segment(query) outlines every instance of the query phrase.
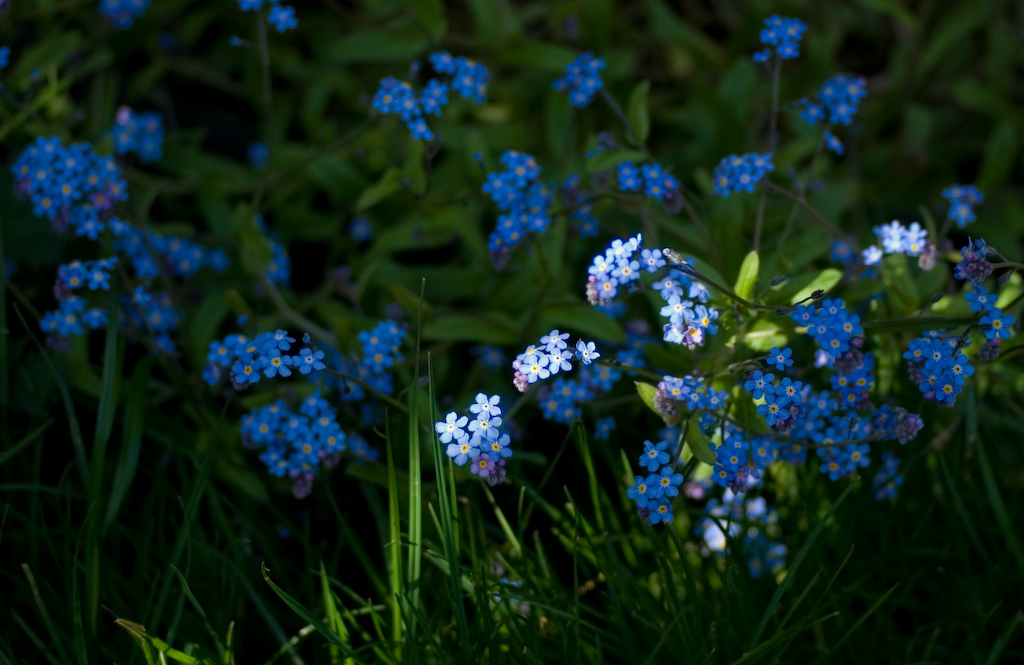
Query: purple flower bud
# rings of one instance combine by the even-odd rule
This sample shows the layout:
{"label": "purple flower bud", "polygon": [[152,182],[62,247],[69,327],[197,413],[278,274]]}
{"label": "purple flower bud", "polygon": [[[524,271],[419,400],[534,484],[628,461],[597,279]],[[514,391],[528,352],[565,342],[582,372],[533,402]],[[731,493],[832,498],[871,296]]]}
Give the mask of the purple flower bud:
{"label": "purple flower bud", "polygon": [[1000,337],[994,337],[993,339],[985,341],[980,350],[978,356],[981,361],[992,361],[998,359],[1000,352]]}

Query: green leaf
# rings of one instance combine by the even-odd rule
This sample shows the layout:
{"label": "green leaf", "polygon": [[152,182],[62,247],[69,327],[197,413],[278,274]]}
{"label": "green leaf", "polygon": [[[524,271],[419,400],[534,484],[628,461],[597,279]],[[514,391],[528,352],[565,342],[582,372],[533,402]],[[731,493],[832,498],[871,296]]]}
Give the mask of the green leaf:
{"label": "green leaf", "polygon": [[587,303],[581,303],[572,305],[546,305],[541,310],[541,316],[544,324],[542,328],[548,331],[551,327],[564,328],[578,332],[590,337],[616,344],[625,343],[626,339],[625,333],[621,325],[614,319]]}
{"label": "green leaf", "polygon": [[413,9],[434,40],[439,40],[443,37],[447,30],[447,21],[444,15],[444,9],[441,0],[412,0],[411,2]]}
{"label": "green leaf", "polygon": [[876,11],[888,15],[902,23],[910,32],[917,32],[919,25],[913,13],[897,0],[857,0],[858,4],[866,9]]}
{"label": "green leaf", "polygon": [[959,43],[963,43],[966,36],[984,23],[991,8],[989,2],[980,1],[963,3],[958,11],[949,13],[928,42],[918,64],[918,77],[923,78],[930,69],[941,61],[946,52]]}
{"label": "green leaf", "polygon": [[654,402],[654,398],[657,391],[656,387],[650,384],[638,381],[634,381],[638,393],[643,401],[651,411],[661,416],[660,412],[655,407]]}
{"label": "green leaf", "polygon": [[364,190],[360,196],[356,204],[356,211],[361,212],[375,205],[398,191],[401,187],[401,183],[403,178],[402,171],[396,167],[392,167],[385,172],[378,182]]}
{"label": "green leaf", "polygon": [[696,417],[691,417],[688,423],[686,437],[686,444],[697,459],[706,464],[713,466],[716,460],[716,456],[710,447],[709,440],[702,430]]}
{"label": "green leaf", "polygon": [[403,179],[409,183],[410,190],[418,194],[424,194],[427,189],[427,179],[424,164],[425,150],[423,141],[421,140],[410,138],[408,144],[405,163],[403,169]]}
{"label": "green leaf", "polygon": [[603,171],[614,167],[623,162],[632,162],[644,159],[645,155],[640,151],[625,151],[605,150],[588,159],[586,163],[586,173],[593,173]]}
{"label": "green leaf", "polygon": [[981,171],[977,180],[977,186],[985,191],[995,190],[1002,182],[1011,168],[1018,150],[1018,131],[1015,120],[1005,119],[996,126],[986,143]]}
{"label": "green leaf", "polygon": [[809,297],[816,291],[828,291],[836,285],[842,278],[842,272],[833,268],[828,268],[815,273],[807,273],[797,276],[770,290],[772,302],[794,304]]}
{"label": "green leaf", "polygon": [[645,80],[634,87],[630,95],[627,113],[630,122],[641,144],[647,141],[650,130],[650,122],[648,106],[648,99],[650,87],[650,80]]}
{"label": "green leaf", "polygon": [[757,281],[760,263],[757,251],[750,251],[743,261],[733,290],[742,298],[748,300],[752,298],[753,292]]}
{"label": "green leaf", "polygon": [[435,323],[423,326],[423,339],[433,341],[454,341],[477,342],[501,345],[512,345],[517,343],[520,336],[517,328],[509,319],[490,314],[451,314],[437,319]]}
{"label": "green leaf", "polygon": [[783,329],[769,319],[758,319],[743,337],[744,344],[752,350],[759,352],[768,352],[771,348],[784,346],[788,340],[788,336]]}

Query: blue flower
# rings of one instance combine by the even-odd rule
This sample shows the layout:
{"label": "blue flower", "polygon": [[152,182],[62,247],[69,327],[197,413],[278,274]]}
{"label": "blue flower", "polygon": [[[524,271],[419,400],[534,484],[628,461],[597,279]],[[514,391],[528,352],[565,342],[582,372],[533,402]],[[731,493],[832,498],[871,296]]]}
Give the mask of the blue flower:
{"label": "blue flower", "polygon": [[101,14],[116,28],[123,29],[131,27],[135,19],[140,17],[144,14],[150,0],[101,0],[99,9]]}
{"label": "blue flower", "polygon": [[759,183],[766,173],[774,170],[771,154],[748,153],[742,156],[733,155],[723,158],[714,171],[713,176],[714,192],[724,197],[736,192],[753,192],[755,185]]}
{"label": "blue flower", "polygon": [[1015,319],[1012,315],[1003,315],[1000,309],[994,307],[988,310],[987,315],[980,318],[979,322],[986,338],[989,339],[999,338],[1006,339],[1010,337],[1011,333],[1010,329],[1014,323]]}
{"label": "blue flower", "polygon": [[661,470],[658,480],[658,485],[663,496],[673,497],[678,495],[678,486],[682,483],[684,478],[681,473],[673,473],[673,469],[668,466],[664,466]]}
{"label": "blue flower", "polygon": [[[797,18],[788,18],[775,15],[764,20],[765,27],[760,32],[760,40],[763,45],[775,47],[775,52],[782,59],[792,59],[799,56],[799,44],[808,26]],[[765,49],[754,54],[753,58],[754,62],[766,62],[770,56],[772,49]]]}
{"label": "blue flower", "polygon": [[596,350],[596,346],[594,342],[585,342],[582,340],[578,340],[576,347],[576,357],[582,361],[586,365],[588,365],[595,360],[601,356]]}
{"label": "blue flower", "polygon": [[789,402],[784,398],[778,399],[773,393],[764,393],[765,403],[757,406],[756,411],[759,415],[765,416],[766,425],[773,426],[777,422],[785,418],[785,411],[783,407]]}
{"label": "blue flower", "polygon": [[866,82],[864,78],[843,74],[838,74],[825,82],[815,97],[824,107],[828,114],[828,121],[833,124],[851,125],[853,116],[857,111],[860,100],[866,95]]}
{"label": "blue flower", "polygon": [[421,93],[419,102],[425,113],[440,116],[442,108],[448,104],[448,92],[449,88],[447,84],[442,83],[436,79],[430,79]]}
{"label": "blue flower", "polygon": [[839,139],[829,132],[825,132],[823,136],[826,146],[830,151],[840,156],[844,155],[844,147],[842,143]]}
{"label": "blue flower", "polygon": [[605,418],[600,419],[596,422],[594,438],[597,440],[609,440],[611,432],[615,427],[616,423],[614,417],[609,416]]}
{"label": "blue flower", "polygon": [[498,438],[482,444],[480,447],[486,450],[492,459],[496,460],[512,456],[513,451],[510,445],[510,435],[506,433],[499,436]]}
{"label": "blue flower", "polygon": [[603,58],[595,58],[591,53],[583,53],[567,66],[565,76],[553,82],[553,89],[557,91],[568,91],[570,103],[580,108],[586,107],[592,100],[595,93],[603,87],[603,82],[600,75],[600,70],[606,67]]}
{"label": "blue flower", "polygon": [[265,142],[255,141],[249,144],[248,151],[248,155],[250,163],[254,168],[261,169],[266,166],[269,158],[269,147]]}
{"label": "blue flower", "polygon": [[232,368],[232,372],[236,381],[241,384],[250,383],[255,383],[260,380],[260,376],[253,354],[247,353],[241,356],[235,363]]}
{"label": "blue flower", "polygon": [[660,465],[667,464],[669,460],[669,454],[664,450],[668,447],[668,442],[661,442],[656,445],[648,441],[644,441],[644,452],[640,457],[640,465],[645,467],[650,471],[656,471]]}
{"label": "blue flower", "polygon": [[294,10],[292,7],[276,4],[271,9],[268,15],[268,22],[273,25],[278,32],[282,33],[289,29],[295,29],[298,24],[294,14]]}
{"label": "blue flower", "polygon": [[791,358],[792,350],[788,347],[781,350],[773,346],[767,358],[768,365],[774,365],[776,370],[784,370],[793,364],[793,360]]}
{"label": "blue flower", "polygon": [[264,373],[269,379],[279,374],[283,377],[287,377],[291,375],[291,371],[289,367],[292,363],[292,356],[282,356],[280,350],[274,348],[266,355],[261,357]]}
{"label": "blue flower", "polygon": [[9,65],[10,51],[10,47],[4,46],[0,48],[0,68],[5,68]]}
{"label": "blue flower", "polygon": [[423,118],[416,118],[407,122],[407,126],[411,132],[413,138],[427,140],[433,140],[434,136]]}
{"label": "blue flower", "polygon": [[300,373],[307,374],[314,370],[323,370],[326,366],[322,361],[325,356],[324,351],[313,351],[309,348],[302,348],[298,356],[293,356],[293,365],[298,365]]}
{"label": "blue flower", "polygon": [[464,429],[469,419],[465,416],[459,417],[454,411],[447,414],[445,421],[435,423],[435,429],[440,436],[439,438],[441,443],[449,443],[453,438],[460,439],[465,435]]}
{"label": "blue flower", "polygon": [[651,524],[656,524],[660,522],[665,523],[673,522],[674,518],[671,504],[666,498],[662,497],[653,506],[649,503],[648,507],[650,511],[647,518]]}
{"label": "blue flower", "polygon": [[765,394],[765,390],[774,390],[773,382],[774,380],[774,375],[770,373],[764,374],[759,370],[755,370],[750,379],[744,383],[744,389],[751,393],[754,399],[761,399]]}
{"label": "blue flower", "polygon": [[637,191],[640,189],[642,182],[639,171],[636,166],[629,162],[623,162],[618,165],[618,182],[620,191]]}
{"label": "blue flower", "polygon": [[468,460],[477,458],[480,454],[480,449],[471,444],[469,436],[462,436],[455,442],[449,444],[446,449],[446,454],[453,459],[454,463],[459,466],[465,465]]}
{"label": "blue flower", "polygon": [[657,483],[658,476],[652,475],[646,478],[637,474],[634,486],[627,489],[627,494],[628,498],[637,501],[638,506],[642,508],[646,507],[651,499],[657,499],[660,495],[660,490]]}

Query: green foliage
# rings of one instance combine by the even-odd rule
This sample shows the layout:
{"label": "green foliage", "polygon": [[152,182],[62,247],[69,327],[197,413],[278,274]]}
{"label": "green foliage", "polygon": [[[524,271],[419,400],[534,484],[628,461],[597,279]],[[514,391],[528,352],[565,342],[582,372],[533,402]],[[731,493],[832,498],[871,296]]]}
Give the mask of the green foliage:
{"label": "green foliage", "polygon": [[[692,530],[707,516],[700,502],[680,497],[674,525],[652,529],[626,497],[642,442],[665,424],[652,407],[660,374],[742,372],[742,363],[799,338],[791,321],[768,310],[800,303],[819,291],[867,303],[862,319],[879,364],[878,392],[913,410],[921,397],[899,356],[912,333],[969,322],[961,294],[947,278],[956,247],[942,248],[938,269],[927,273],[902,256],[887,256],[876,279],[853,282],[829,261],[830,232],[804,206],[768,193],[758,251],[751,251],[758,196],[711,197],[711,168],[726,154],[765,149],[771,81],[750,59],[763,18],[777,12],[809,23],[801,58],[785,65],[780,99],[810,98],[826,77],[844,71],[868,76],[869,92],[841,159],[818,149],[818,134],[783,107],[775,176],[780,183],[791,166],[812,183],[805,201],[844,233],[866,240],[872,227],[895,217],[927,224],[934,238],[946,219],[939,191],[954,182],[975,182],[987,193],[974,232],[1019,262],[1023,229],[1020,8],[1007,1],[909,3],[896,0],[720,4],[614,0],[555,3],[438,0],[296,3],[299,30],[269,37],[268,70],[263,72],[256,19],[231,0],[155,0],[130,30],[113,30],[89,2],[16,0],[0,21],[0,42],[15,49],[0,98],[0,255],[20,268],[0,289],[0,613],[0,663],[384,663],[415,662],[974,663],[1019,662],[1024,652],[1019,593],[1024,583],[1021,428],[1024,418],[1020,341],[1007,340],[999,363],[983,363],[954,410],[928,407],[921,436],[896,450],[907,462],[897,500],[879,505],[865,476],[830,484],[813,468],[773,467],[768,481],[789,555],[784,571],[754,579],[747,568],[744,523],[721,557],[707,552]],[[162,112],[169,127],[162,161],[124,163],[131,194],[123,215],[139,226],[230,249],[229,273],[171,285],[184,313],[176,356],[150,354],[115,327],[58,354],[44,345],[37,316],[51,306],[53,272],[87,245],[55,231],[13,196],[8,166],[34,137],[53,135],[113,150],[106,133],[120,104]],[[646,369],[626,378],[567,428],[540,419],[532,392],[502,405],[528,435],[509,462],[511,483],[490,489],[450,462],[430,425],[480,392],[510,394],[509,371],[483,367],[470,348],[493,343],[514,354],[555,326],[607,346],[626,342],[626,327],[584,301],[585,267],[604,239],[640,232],[652,243],[694,257],[701,273],[756,305],[723,308],[720,334],[695,353],[649,343]],[[238,420],[251,407],[315,389],[299,380],[245,393],[210,388],[198,379],[209,341],[239,331],[233,319],[245,313],[268,328],[305,329],[349,353],[394,301],[411,332],[383,422],[359,428],[384,453],[376,463],[349,460],[318,477],[312,497],[292,499],[287,481],[268,476],[238,435]],[[680,180],[690,209],[676,215],[609,197],[591,202],[601,240],[580,240],[565,209],[500,271],[491,266],[486,245],[498,213],[479,186],[510,148],[535,155],[548,183],[579,173],[588,187],[619,165],[652,155]],[[432,125],[438,144],[411,140],[402,122],[370,113],[368,102],[382,77],[407,78],[409,63],[441,48],[479,60],[492,71],[488,104],[473,106],[458,96]],[[624,110],[628,128],[602,98],[580,111],[550,85],[579,51],[606,58],[605,90]],[[291,254],[294,277],[273,302],[259,279],[271,256],[271,238],[254,222],[257,211]],[[692,416],[683,429],[687,480],[708,474],[717,435],[705,436]],[[245,163],[252,140],[270,142],[272,163],[262,171]],[[660,299],[631,299],[626,320],[657,317]],[[1013,278],[999,303],[1021,318],[1020,279]],[[608,441],[587,433],[595,416],[619,421]],[[373,240],[360,242],[347,233],[357,215],[369,221]],[[614,132],[620,148],[593,153],[602,130]],[[733,414],[742,422],[755,419],[748,399]],[[338,266],[351,268],[350,284],[332,278]]]}

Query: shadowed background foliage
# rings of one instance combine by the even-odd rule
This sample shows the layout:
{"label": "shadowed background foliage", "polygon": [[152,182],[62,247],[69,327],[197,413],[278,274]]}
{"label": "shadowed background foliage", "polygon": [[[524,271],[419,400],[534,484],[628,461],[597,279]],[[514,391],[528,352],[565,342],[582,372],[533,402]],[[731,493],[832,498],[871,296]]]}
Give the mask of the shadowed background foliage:
{"label": "shadowed background foliage", "polygon": [[[264,296],[242,257],[266,246],[244,221],[260,211],[292,257],[288,304],[336,335],[345,351],[397,301],[414,338],[421,310],[423,358],[429,351],[439,412],[463,407],[478,391],[510,393],[511,370],[487,371],[470,351],[474,344],[496,344],[513,354],[555,326],[610,344],[626,340],[622,324],[585,305],[585,266],[610,238],[645,232],[646,241],[704,259],[731,283],[751,245],[757,196],[711,197],[711,170],[725,154],[766,150],[772,77],[751,59],[764,18],[777,13],[807,22],[801,57],[783,65],[780,101],[809,97],[836,72],[865,76],[869,92],[853,125],[844,129],[845,157],[826,154],[805,174],[821,134],[783,109],[774,180],[807,177],[810,204],[852,236],[867,240],[874,224],[946,218],[940,190],[954,183],[975,183],[987,196],[970,231],[1018,262],[1024,254],[1024,6],[1008,0],[871,0],[823,2],[588,0],[573,2],[304,0],[295,4],[299,29],[268,38],[272,97],[265,98],[256,17],[230,0],[156,0],[128,31],[106,26],[93,1],[17,0],[0,21],[0,38],[14,53],[0,100],[0,216],[3,256],[20,265],[4,292],[0,473],[0,663],[144,662],[137,635],[216,661],[394,662],[388,573],[389,489],[396,492],[406,532],[409,416],[388,411],[397,478],[390,481],[383,441],[350,410],[345,417],[381,450],[380,463],[346,462],[317,480],[312,496],[298,501],[241,446],[237,421],[268,395],[209,388],[198,379],[209,342],[235,330],[235,316],[251,310],[274,327],[290,323]],[[777,506],[791,574],[782,593],[771,575],[752,580],[740,552],[703,558],[689,535],[701,509],[683,502],[674,529],[652,529],[638,521],[623,491],[623,464],[660,425],[625,379],[572,428],[545,422],[531,403],[515,417],[524,434],[505,485],[491,490],[457,475],[464,602],[453,603],[445,546],[450,524],[428,517],[444,500],[424,434],[424,560],[417,608],[407,609],[404,659],[420,662],[767,662],[998,663],[1024,658],[1022,527],[1024,386],[1015,339],[1004,345],[1004,361],[981,367],[953,410],[925,406],[897,366],[891,394],[927,422],[917,439],[896,451],[907,463],[904,486],[893,503],[875,502],[868,477],[831,483],[811,467],[778,471],[765,493]],[[31,311],[51,308],[53,271],[87,245],[55,232],[12,195],[9,166],[33,137],[55,135],[112,149],[105,132],[120,105],[161,112],[168,130],[162,161],[124,164],[131,195],[121,217],[228,250],[234,264],[226,274],[173,287],[185,315],[175,357],[150,358],[140,347],[78,337],[68,353],[43,352]],[[636,210],[599,200],[600,240],[580,240],[562,220],[502,272],[491,267],[486,245],[498,213],[480,192],[484,173],[473,154],[494,170],[504,149],[535,155],[547,182],[580,172],[592,184],[598,131],[630,141],[614,113],[599,100],[581,112],[550,86],[582,50],[606,58],[606,89],[623,107],[639,82],[649,80],[650,152],[675,175],[710,230],[710,244],[687,217],[650,209],[643,228]],[[416,142],[398,120],[369,112],[381,77],[407,78],[410,63],[440,49],[482,61],[492,72],[487,104],[476,107],[457,97],[431,126],[440,144]],[[799,274],[829,266],[829,235],[780,197],[768,197],[760,275]],[[675,349],[656,364],[683,372],[709,357]],[[273,154],[268,170],[247,165],[248,144],[270,138]],[[953,288],[921,276],[915,284],[918,307]],[[619,421],[610,441],[593,441],[594,414]],[[360,244],[347,231],[357,214],[369,221],[374,239]],[[413,346],[395,376],[400,391],[414,382]],[[98,457],[93,433],[112,417],[110,443]],[[497,564],[524,586],[511,595],[492,572]],[[263,579],[261,563],[276,585],[307,610],[295,611]],[[626,317],[656,319],[649,303],[637,298]],[[350,267],[351,282],[338,283],[335,268]],[[430,416],[424,385],[418,413]],[[146,626],[125,631],[116,618]],[[956,232],[947,251],[967,242]]]}

